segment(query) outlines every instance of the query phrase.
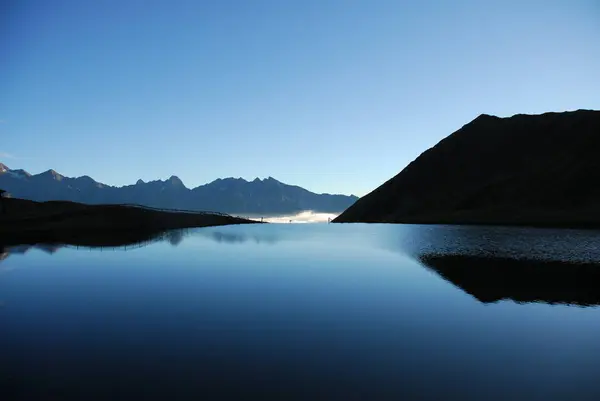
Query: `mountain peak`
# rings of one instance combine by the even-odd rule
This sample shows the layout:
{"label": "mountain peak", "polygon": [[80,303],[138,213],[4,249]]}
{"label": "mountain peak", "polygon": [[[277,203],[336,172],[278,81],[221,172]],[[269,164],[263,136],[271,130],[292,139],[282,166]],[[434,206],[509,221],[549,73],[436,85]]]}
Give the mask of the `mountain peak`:
{"label": "mountain peak", "polygon": [[[600,194],[592,189],[596,180],[597,150],[600,146],[600,111],[592,112],[579,111],[536,115],[518,115],[504,118],[482,115],[443,139],[412,162],[398,174],[359,200],[337,218],[336,222],[418,223],[535,225],[558,226],[598,225],[600,220],[587,215],[587,210],[600,203]],[[581,187],[574,191],[574,182]]]}
{"label": "mountain peak", "polygon": [[89,176],[86,175],[79,177],[76,179],[87,182],[91,182],[95,183],[96,181],[92,178]]}
{"label": "mountain peak", "polygon": [[12,172],[20,176],[29,177],[31,177],[31,174],[25,170],[21,169],[16,169],[18,170],[12,170]]}
{"label": "mountain peak", "polygon": [[174,186],[178,186],[185,187],[185,186],[180,178],[174,175],[173,175],[166,181],[169,183]]}
{"label": "mountain peak", "polygon": [[214,180],[216,181],[214,182],[247,182],[246,180],[240,177],[237,178],[233,177],[226,177],[228,178]]}
{"label": "mountain peak", "polygon": [[281,182],[274,178],[270,176],[264,180],[264,182],[275,183],[280,184]]}
{"label": "mountain peak", "polygon": [[481,120],[493,120],[500,119],[500,117],[484,113],[483,113],[479,115],[472,121]]}
{"label": "mountain peak", "polygon": [[0,163],[0,174],[6,174],[15,178],[24,179],[31,177],[30,173],[22,169],[11,170],[9,167],[2,163]]}
{"label": "mountain peak", "polygon": [[63,176],[54,170],[52,169],[50,169],[38,175],[44,177],[44,176],[48,176],[55,180],[60,181],[64,178]]}
{"label": "mountain peak", "polygon": [[0,173],[0,187],[10,192],[13,196],[40,201],[61,199],[93,204],[104,203],[132,203],[161,208],[203,210],[231,213],[291,214],[304,210],[338,213],[354,203],[354,198],[312,193],[299,187],[284,184],[272,177],[264,178],[251,178],[251,181],[238,177],[231,177],[217,180],[188,190],[179,177],[173,175],[167,179],[144,182],[141,178],[133,185],[114,187],[102,184],[87,176],[72,178],[63,176],[54,170],[48,170],[29,179],[26,172],[21,173],[17,170],[10,170],[2,164],[7,173]]}

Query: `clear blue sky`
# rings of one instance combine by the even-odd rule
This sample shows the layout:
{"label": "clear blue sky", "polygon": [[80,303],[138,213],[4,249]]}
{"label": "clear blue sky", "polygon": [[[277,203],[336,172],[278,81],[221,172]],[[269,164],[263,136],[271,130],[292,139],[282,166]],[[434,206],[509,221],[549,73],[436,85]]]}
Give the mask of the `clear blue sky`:
{"label": "clear blue sky", "polygon": [[102,182],[119,185],[178,175],[189,188],[227,175],[249,179],[268,176],[315,191],[363,195],[394,175],[427,148],[482,113],[504,116],[583,108],[600,109],[600,2],[596,0],[482,1],[273,0],[205,1],[48,1],[0,0],[0,162],[36,173],[52,168],[68,176],[89,175]]}

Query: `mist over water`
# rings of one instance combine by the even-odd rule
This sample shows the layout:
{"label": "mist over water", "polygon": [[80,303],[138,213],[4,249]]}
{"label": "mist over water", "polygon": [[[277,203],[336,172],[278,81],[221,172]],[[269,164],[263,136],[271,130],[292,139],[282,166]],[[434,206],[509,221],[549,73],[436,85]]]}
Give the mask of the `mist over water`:
{"label": "mist over water", "polygon": [[271,223],[290,223],[327,223],[330,219],[332,220],[340,214],[326,213],[316,213],[312,211],[304,211],[293,215],[276,216],[264,217],[264,221]]}

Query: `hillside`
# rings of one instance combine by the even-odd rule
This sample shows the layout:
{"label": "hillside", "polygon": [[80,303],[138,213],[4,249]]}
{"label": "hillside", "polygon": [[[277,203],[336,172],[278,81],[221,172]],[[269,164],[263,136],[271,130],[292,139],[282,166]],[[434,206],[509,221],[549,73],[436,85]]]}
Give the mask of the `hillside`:
{"label": "hillside", "polygon": [[505,224],[583,226],[600,224],[600,159],[600,111],[579,110],[578,111],[537,115],[517,115],[507,118],[481,115],[422,154],[397,175],[358,201],[337,218],[334,222],[438,223]]}
{"label": "hillside", "polygon": [[249,181],[239,178],[218,179],[212,182],[189,190],[178,177],[172,175],[169,179],[146,182],[138,180],[136,184],[120,187],[110,186],[96,181],[88,176],[74,178],[66,177],[53,170],[34,175],[22,170],[13,170],[0,163],[0,187],[15,197],[36,201],[64,200],[88,204],[137,204],[151,207],[200,211],[205,210],[237,214],[291,214],[306,210],[329,213],[339,213],[356,201],[357,197],[341,195],[317,194],[297,186],[288,185],[278,181],[271,177],[263,180],[257,179]]}
{"label": "hillside", "polygon": [[97,244],[122,244],[151,238],[167,230],[236,224],[253,224],[258,222],[224,214],[212,213],[172,212],[133,206],[117,205],[87,205],[78,203],[61,201],[37,202],[21,199],[11,198],[3,200],[4,211],[0,215],[0,249],[3,245],[49,243],[64,243],[84,245]]}

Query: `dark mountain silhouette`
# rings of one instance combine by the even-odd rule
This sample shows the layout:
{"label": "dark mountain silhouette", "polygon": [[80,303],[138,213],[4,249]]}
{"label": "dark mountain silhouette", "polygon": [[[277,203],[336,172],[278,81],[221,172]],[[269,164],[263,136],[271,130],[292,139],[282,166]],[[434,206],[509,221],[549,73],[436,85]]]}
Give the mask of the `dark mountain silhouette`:
{"label": "dark mountain silhouette", "polygon": [[0,163],[0,188],[7,190],[13,197],[37,201],[65,200],[89,204],[118,204],[129,203],[161,208],[196,210],[206,210],[229,213],[260,214],[289,214],[307,210],[322,212],[338,213],[344,210],[359,198],[353,196],[322,194],[316,194],[300,187],[284,184],[271,177],[263,180],[257,179],[250,182],[240,178],[218,179],[210,183],[189,190],[178,177],[172,175],[169,179],[146,182],[138,180],[136,184],[122,187],[115,187],[100,183],[87,176],[75,178],[65,177],[52,169],[40,174],[32,175],[22,170],[12,170]]}
{"label": "dark mountain silhouette", "polygon": [[[133,205],[118,205],[110,204],[92,205],[67,201],[55,201],[39,202],[15,198],[3,200],[8,212],[0,215],[0,246],[32,244],[67,244],[91,246],[106,246],[131,244],[148,240],[169,230],[237,224],[261,224],[257,221],[215,212],[171,211]],[[177,234],[169,239],[177,243]],[[51,251],[50,246],[45,249]]]}
{"label": "dark mountain silhouette", "polygon": [[540,115],[518,115],[508,118],[481,115],[422,154],[397,175],[358,201],[335,220],[336,222],[443,223],[467,223],[596,226],[600,223],[600,159],[600,111],[579,110],[574,112],[548,113]]}

